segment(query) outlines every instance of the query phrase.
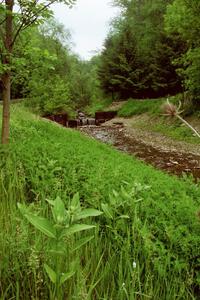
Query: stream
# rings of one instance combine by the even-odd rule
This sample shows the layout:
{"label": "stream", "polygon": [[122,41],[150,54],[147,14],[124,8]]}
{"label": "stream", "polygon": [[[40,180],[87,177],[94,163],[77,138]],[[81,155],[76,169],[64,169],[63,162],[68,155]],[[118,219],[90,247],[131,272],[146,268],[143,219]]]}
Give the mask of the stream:
{"label": "stream", "polygon": [[188,175],[193,175],[196,181],[200,178],[200,155],[195,155],[191,153],[179,152],[179,150],[173,151],[165,149],[165,150],[153,147],[152,146],[142,142],[141,140],[138,140],[131,135],[127,133],[126,129],[122,126],[84,126],[79,128],[79,130],[94,138],[103,142],[111,145],[119,150],[135,156],[148,164],[150,164],[157,168],[176,175],[182,176],[184,173]]}

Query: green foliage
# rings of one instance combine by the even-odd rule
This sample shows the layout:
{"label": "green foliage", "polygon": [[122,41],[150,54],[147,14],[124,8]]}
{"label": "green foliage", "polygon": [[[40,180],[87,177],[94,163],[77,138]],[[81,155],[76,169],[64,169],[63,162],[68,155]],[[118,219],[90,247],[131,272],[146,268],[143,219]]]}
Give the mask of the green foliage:
{"label": "green foliage", "polygon": [[165,100],[161,98],[162,99],[140,100],[130,99],[122,106],[118,112],[118,115],[122,117],[130,117],[134,115],[139,115],[144,113],[157,114],[161,113],[160,108],[160,107],[164,102]]}
{"label": "green foliage", "polygon": [[199,59],[200,55],[200,41],[199,37],[200,23],[199,19],[200,7],[200,2],[197,0],[190,1],[184,0],[175,0],[172,4],[167,7],[167,12],[165,18],[165,23],[166,31],[172,34],[175,32],[178,32],[186,42],[188,51],[182,55],[182,56],[179,60],[174,62],[178,69],[178,72],[182,74],[183,78],[184,85],[186,90],[188,90],[195,100],[199,103],[199,87],[200,73],[199,69],[200,61]]}
{"label": "green foliage", "polygon": [[[13,70],[13,90],[12,88],[13,97],[20,97],[18,96],[28,97],[27,105],[33,108],[34,110],[43,114],[61,112],[66,111],[70,112],[72,110],[73,106],[71,98],[70,84],[66,74],[66,70],[69,65],[69,57],[68,55],[69,51],[61,44],[60,40],[67,35],[60,24],[51,19],[48,23],[43,25],[46,29],[48,35],[42,35],[43,27],[41,29],[41,33],[36,29],[32,29],[26,32],[22,37],[22,41],[16,48],[15,61],[19,62],[18,67]],[[28,38],[31,41],[27,44]]]}
{"label": "green foliage", "polygon": [[[118,112],[118,116],[123,117],[131,117],[136,115],[147,114],[145,121],[139,119],[134,121],[134,126],[148,131],[148,130],[161,133],[167,136],[177,140],[185,141],[191,143],[198,144],[199,140],[197,137],[193,136],[191,130],[185,126],[179,121],[172,118],[167,119],[162,117],[163,112],[162,109],[163,104],[167,102],[165,98],[161,98],[159,99],[154,99],[142,100],[130,99],[122,106]],[[182,95],[181,94],[174,96],[170,97],[170,102],[177,106],[182,99]],[[183,107],[183,114],[188,114],[187,108]]]}
{"label": "green foliage", "polygon": [[[159,115],[162,113],[161,110],[161,106],[166,102],[166,98],[161,98],[157,99],[149,99],[145,100],[141,99],[130,99],[126,102],[123,105],[118,112],[118,115],[124,117],[129,117],[135,115],[139,115],[145,113],[147,113],[151,115]],[[170,98],[170,102],[174,104],[175,104],[179,103],[182,99],[182,95],[180,94],[175,95],[177,96],[171,96]]]}
{"label": "green foliage", "polygon": [[80,109],[80,108],[84,109],[86,107],[91,105],[91,106],[98,101],[99,101],[102,96],[102,93],[100,89],[99,82],[97,75],[98,56],[95,56],[97,57],[93,57],[90,61],[82,61],[75,57],[74,58],[71,63],[71,70],[69,75],[70,87],[72,96],[72,100],[76,107]]}
{"label": "green foliage", "polygon": [[[31,27],[40,25],[44,23],[44,21],[52,17],[52,12],[49,8],[52,4],[56,2],[63,3],[69,6],[72,6],[76,0],[70,0],[48,1],[44,1],[36,2],[32,0],[30,1],[23,1],[20,0],[16,1],[11,1],[9,4],[4,1],[0,4],[1,11],[0,24],[0,33],[1,31],[0,40],[1,57],[0,64],[0,75],[4,75],[7,67],[10,70],[15,69],[17,65],[16,64],[16,58],[17,58],[15,46],[18,41],[18,46],[20,43],[17,37],[21,36],[24,30]],[[7,26],[7,33],[5,27],[6,14],[8,13],[6,9],[7,4],[9,8],[9,13],[12,14],[12,19],[9,28]],[[18,12],[13,12],[13,8],[14,4],[18,4]],[[11,39],[11,43],[8,48],[6,40],[10,35]],[[9,56],[9,64],[7,59]]]}
{"label": "green foliage", "polygon": [[[24,1],[19,1],[19,14],[16,14],[14,20],[15,26],[19,25],[19,28],[24,29],[20,34],[20,38],[14,41],[15,46],[12,55],[12,62],[11,66],[0,63],[0,75],[9,69],[12,73],[12,88],[11,93],[13,99],[27,98],[26,104],[35,111],[41,114],[49,114],[67,111],[70,115],[75,108],[81,109],[92,104],[100,101],[102,95],[101,94],[97,72],[98,57],[94,57],[91,61],[83,61],[71,52],[71,44],[69,31],[65,29],[63,25],[56,21],[52,16],[52,12],[48,9],[52,1],[41,2],[34,5],[33,0],[26,4]],[[70,5],[76,1],[57,1]],[[33,22],[36,26],[29,26]],[[0,38],[0,50],[2,43]],[[21,22],[22,28],[20,26]]]}
{"label": "green foliage", "polygon": [[181,82],[179,77],[176,73],[175,67],[172,62],[176,58],[185,50],[185,44],[177,33],[172,36],[167,35],[164,29],[164,16],[168,2],[172,1],[156,0],[153,4],[148,1],[140,1],[132,0],[130,1],[113,1],[118,5],[123,8],[120,18],[114,22],[113,29],[105,42],[105,48],[102,53],[99,73],[102,86],[105,92],[113,95],[113,98],[152,98],[162,96],[169,94],[175,94],[181,90]]}
{"label": "green foliage", "polygon": [[[133,125],[146,131],[150,130],[154,132],[158,132],[164,135],[173,139],[188,142],[188,143],[199,144],[199,138],[195,136],[192,134],[190,129],[185,126],[184,127],[180,121],[169,119],[171,120],[166,120],[166,116],[165,118],[160,118],[162,117],[156,118],[155,117],[150,119],[147,126],[147,122],[140,121]],[[149,123],[151,124],[150,129],[149,127]]]}
{"label": "green foliage", "polygon": [[73,106],[71,99],[69,84],[68,84],[62,80],[62,79],[57,76],[56,76],[52,79],[54,80],[44,81],[45,80],[35,81],[33,79],[32,83],[31,92],[29,96],[31,100],[27,100],[26,105],[33,107],[36,112],[38,112],[38,111],[43,114],[47,114],[65,112],[71,113]]}
{"label": "green foliage", "polygon": [[200,47],[194,49],[192,49],[188,51],[186,57],[185,55],[185,60],[184,64],[187,65],[187,66],[184,72],[185,78],[185,83],[186,87],[191,93],[194,96],[195,100],[199,101],[200,99],[200,89],[199,85],[200,75]]}
{"label": "green foliage", "polygon": [[110,99],[106,99],[104,95],[103,99],[95,100],[88,106],[85,109],[86,113],[92,116],[95,116],[95,112],[100,111],[106,111],[106,110],[108,107],[112,102],[112,100]]}
{"label": "green foliage", "polygon": [[199,16],[200,8],[200,4],[198,0],[186,1],[188,0],[174,0],[172,3],[167,6],[167,12],[165,18],[166,31],[172,32],[175,31],[180,33],[187,42],[189,42],[189,46],[195,45],[195,46],[199,45],[199,40],[198,36],[200,24]]}
{"label": "green foliage", "polygon": [[179,122],[171,122],[171,124],[167,124],[167,127],[166,125],[166,121],[165,123],[164,120],[159,123],[152,126],[152,130],[158,132],[160,132],[167,136],[174,138],[172,139],[182,140],[196,144],[199,144],[199,140],[198,138],[193,136],[191,133],[190,129],[189,129],[185,126],[181,126],[181,123]]}
{"label": "green foliage", "polygon": [[[198,186],[188,179],[182,180],[155,170],[151,167],[82,135],[78,132],[56,126],[48,122],[40,120],[17,106],[13,106],[12,133],[12,142],[10,146],[10,158],[5,167],[1,167],[0,193],[1,201],[0,210],[2,218],[0,224],[0,255],[4,257],[3,263],[0,268],[1,276],[1,294],[6,298],[19,294],[18,298],[28,299],[32,297],[46,299],[54,299],[54,283],[60,273],[63,297],[83,299],[83,295],[89,299],[99,298],[110,299],[134,299],[150,297],[156,299],[172,299],[179,295],[179,299],[197,299],[199,288],[198,274],[199,236],[199,221],[198,217],[200,193]],[[101,210],[105,213],[99,217],[97,223],[92,217],[92,225],[96,226],[94,230],[94,238],[90,240],[86,230],[79,230],[90,228],[91,221],[83,228],[80,221],[91,215],[98,214],[96,210]],[[57,231],[61,230],[68,214],[72,224],[67,230],[67,239],[63,235],[61,239],[65,246],[56,250],[55,236]],[[26,203],[24,214],[34,226],[30,226],[21,219],[16,208],[16,202]],[[51,210],[47,207],[45,199],[58,199],[55,206],[55,201],[48,200]],[[60,261],[58,274],[55,268],[57,256]],[[4,161],[5,154],[8,158],[8,153],[2,152],[1,165]]]}
{"label": "green foliage", "polygon": [[67,111],[69,114],[73,108],[84,108],[101,99],[101,93],[97,76],[97,69],[98,57],[94,57],[90,62],[82,61],[75,55],[71,53],[70,46],[70,33],[65,29],[63,25],[59,23],[52,18],[37,28],[32,28],[24,32],[15,47],[13,59],[12,74],[12,98],[28,98],[28,105],[38,112],[43,114]]}
{"label": "green foliage", "polygon": [[[76,233],[94,228],[93,225],[80,224],[76,224],[77,221],[89,217],[98,216],[102,213],[100,211],[93,209],[83,209],[82,210],[78,193],[74,195],[71,204],[67,211],[63,202],[58,196],[54,201],[47,201],[50,203],[53,217],[53,222],[47,218],[41,217],[34,214],[24,205],[18,203],[18,207],[24,217],[38,230],[49,238],[54,240],[49,251],[52,255],[51,263],[54,263],[55,269],[52,269],[49,265],[45,264],[44,265],[45,270],[49,278],[54,285],[54,291],[52,292],[53,298],[62,299],[63,295],[62,289],[62,285],[68,280],[75,274],[75,270],[68,270],[68,272],[62,273],[62,260],[60,259],[61,255],[65,255],[66,251],[63,250],[66,248],[66,238]],[[74,248],[77,249],[77,245],[82,246],[94,237],[90,236],[83,240],[77,240]],[[71,267],[74,263],[76,262],[72,262]]]}

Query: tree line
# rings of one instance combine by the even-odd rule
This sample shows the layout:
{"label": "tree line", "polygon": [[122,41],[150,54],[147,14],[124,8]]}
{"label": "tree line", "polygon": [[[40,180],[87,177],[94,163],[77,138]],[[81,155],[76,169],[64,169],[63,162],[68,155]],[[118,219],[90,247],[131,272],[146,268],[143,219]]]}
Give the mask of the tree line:
{"label": "tree line", "polygon": [[113,99],[142,98],[150,98],[171,95],[181,92],[188,91],[196,103],[200,96],[200,50],[199,46],[200,40],[199,32],[200,28],[200,0],[156,0],[152,1],[146,0],[114,0],[114,4],[121,8],[121,15],[112,23],[112,29],[106,39],[104,44],[104,48],[101,55],[101,62],[99,68],[99,76],[102,87],[106,94],[112,95]]}

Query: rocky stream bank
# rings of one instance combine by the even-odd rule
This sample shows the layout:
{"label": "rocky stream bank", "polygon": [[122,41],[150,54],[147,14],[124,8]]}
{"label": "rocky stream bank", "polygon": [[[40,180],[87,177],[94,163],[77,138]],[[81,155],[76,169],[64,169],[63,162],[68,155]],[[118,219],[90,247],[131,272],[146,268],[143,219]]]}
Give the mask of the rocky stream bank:
{"label": "rocky stream bank", "polygon": [[187,143],[183,141],[176,141],[166,137],[161,134],[153,132],[148,132],[132,126],[130,120],[128,119],[115,118],[99,126],[84,126],[79,128],[80,131],[98,140],[111,145],[119,150],[135,156],[148,164],[152,165],[156,168],[163,170],[169,173],[181,176],[185,174],[193,176],[197,182],[200,177],[200,145],[195,145]]}

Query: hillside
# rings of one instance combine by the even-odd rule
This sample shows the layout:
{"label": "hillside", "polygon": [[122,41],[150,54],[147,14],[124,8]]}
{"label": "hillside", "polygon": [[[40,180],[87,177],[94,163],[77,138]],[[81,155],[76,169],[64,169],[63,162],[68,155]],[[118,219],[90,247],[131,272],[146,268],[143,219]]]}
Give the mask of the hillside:
{"label": "hillside", "polygon": [[175,295],[185,299],[197,299],[199,290],[198,260],[200,240],[199,208],[200,190],[190,179],[181,180],[163,173],[125,154],[120,153],[110,147],[89,138],[76,131],[60,127],[47,121],[43,121],[17,106],[13,105],[10,152],[1,151],[0,210],[1,215],[0,230],[0,256],[5,258],[1,268],[1,294],[5,299],[18,294],[19,298],[28,299],[32,297],[39,299],[49,299],[53,295],[54,285],[49,279],[44,269],[44,262],[54,268],[56,261],[55,255],[50,251],[52,243],[50,238],[45,237],[41,229],[37,230],[25,220],[16,207],[17,202],[29,204],[29,210],[47,217],[53,223],[46,199],[53,200],[59,196],[67,208],[78,191],[81,207],[99,209],[104,213],[100,216],[84,221],[97,227],[90,231],[94,238],[73,253],[74,245],[83,237],[88,238],[88,233],[76,234],[66,240],[60,266],[60,272],[72,271],[74,275],[63,284],[62,291],[65,297],[79,299],[139,299],[173,299]]}

